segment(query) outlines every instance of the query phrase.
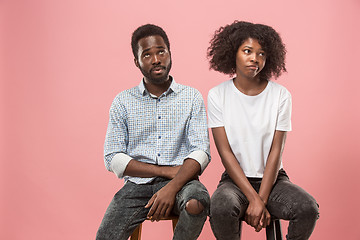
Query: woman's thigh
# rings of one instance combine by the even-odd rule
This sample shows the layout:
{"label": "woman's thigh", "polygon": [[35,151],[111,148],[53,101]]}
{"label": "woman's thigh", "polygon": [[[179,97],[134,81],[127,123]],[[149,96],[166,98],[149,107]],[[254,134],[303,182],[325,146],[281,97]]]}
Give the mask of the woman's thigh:
{"label": "woman's thigh", "polygon": [[267,207],[272,216],[279,219],[290,220],[296,218],[300,214],[304,214],[308,213],[313,215],[317,213],[318,205],[313,197],[302,188],[294,184],[286,177],[282,177],[280,176],[276,182],[269,196]]}

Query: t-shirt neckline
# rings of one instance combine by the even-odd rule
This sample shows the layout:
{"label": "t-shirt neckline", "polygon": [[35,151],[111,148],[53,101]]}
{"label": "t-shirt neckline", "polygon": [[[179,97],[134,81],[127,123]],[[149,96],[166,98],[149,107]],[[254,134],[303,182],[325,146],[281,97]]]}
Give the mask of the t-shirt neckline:
{"label": "t-shirt neckline", "polygon": [[268,81],[266,86],[259,94],[255,95],[248,95],[242,92],[235,86],[234,82],[234,78],[233,78],[229,81],[231,81],[231,86],[232,88],[236,93],[245,97],[251,98],[254,97],[258,97],[262,95],[267,91],[268,91],[269,85],[271,84],[270,81]]}

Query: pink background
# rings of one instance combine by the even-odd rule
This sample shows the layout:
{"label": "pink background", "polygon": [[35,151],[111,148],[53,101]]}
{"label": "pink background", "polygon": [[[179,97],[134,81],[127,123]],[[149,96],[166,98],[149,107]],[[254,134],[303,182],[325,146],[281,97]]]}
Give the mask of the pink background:
{"label": "pink background", "polygon": [[[227,76],[208,70],[206,55],[209,40],[216,29],[237,19],[263,23],[273,26],[281,35],[288,48],[287,66],[289,71],[277,81],[289,89],[293,96],[293,131],[289,134],[283,159],[285,168],[293,181],[311,193],[319,201],[321,217],[311,238],[316,240],[333,239],[360,239],[359,203],[360,191],[358,176],[359,172],[360,99],[358,65],[360,53],[360,10],[359,0],[247,1],[231,0],[213,1],[130,1],[126,3],[113,0],[31,0],[1,0],[0,5],[0,27],[1,114],[0,223],[0,239],[37,239],[42,240],[93,239],[105,211],[112,197],[124,182],[105,170],[102,154],[110,104],[117,93],[138,84],[142,75],[134,65],[130,45],[131,32],[141,24],[152,23],[160,25],[167,31],[172,45],[173,63],[172,73],[178,82],[198,88],[205,98],[210,88],[228,79]],[[223,169],[211,138],[212,162],[200,179],[213,194]],[[170,222],[160,223],[146,222],[143,228],[143,239],[171,239]],[[254,239],[264,239],[264,233],[256,234],[251,228],[246,226],[242,235]],[[199,239],[214,239],[208,221]]]}

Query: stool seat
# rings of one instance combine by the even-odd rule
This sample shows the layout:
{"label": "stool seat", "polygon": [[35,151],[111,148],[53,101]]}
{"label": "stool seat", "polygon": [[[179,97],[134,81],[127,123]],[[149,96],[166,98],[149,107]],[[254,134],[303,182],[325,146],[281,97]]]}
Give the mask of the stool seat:
{"label": "stool seat", "polygon": [[[142,222],[141,225],[140,223],[136,229],[135,229],[130,238],[130,240],[141,240]],[[171,220],[172,222],[173,232],[175,229],[176,225],[178,221],[179,216],[175,215],[170,215],[167,217],[163,217],[158,221]],[[148,218],[147,218],[146,220],[152,220]]]}

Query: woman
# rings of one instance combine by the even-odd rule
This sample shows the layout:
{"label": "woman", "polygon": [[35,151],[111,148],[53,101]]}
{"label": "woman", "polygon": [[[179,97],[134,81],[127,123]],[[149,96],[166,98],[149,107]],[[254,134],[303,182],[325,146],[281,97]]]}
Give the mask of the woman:
{"label": "woman", "polygon": [[286,49],[278,33],[272,28],[266,25],[237,21],[216,31],[208,51],[208,55],[210,62],[210,68],[236,77],[220,84],[209,91],[208,102],[209,126],[212,130],[215,143],[225,169],[218,186],[211,199],[210,216],[211,227],[217,239],[239,239],[241,232],[241,219],[258,231],[270,224],[271,217],[290,220],[289,225],[287,239],[308,239],[313,231],[318,215],[318,206],[314,198],[302,189],[290,182],[288,177],[282,167],[281,157],[284,147],[287,132],[291,130],[291,96],[287,89],[277,83],[270,81],[271,77],[279,77],[281,73],[286,71],[285,62]]}

